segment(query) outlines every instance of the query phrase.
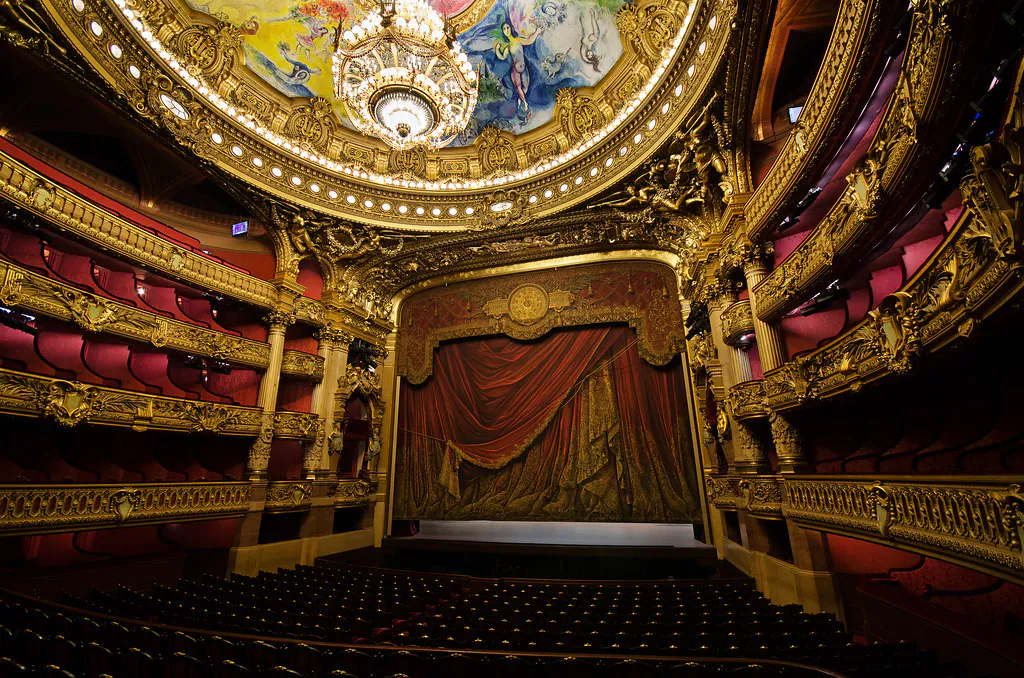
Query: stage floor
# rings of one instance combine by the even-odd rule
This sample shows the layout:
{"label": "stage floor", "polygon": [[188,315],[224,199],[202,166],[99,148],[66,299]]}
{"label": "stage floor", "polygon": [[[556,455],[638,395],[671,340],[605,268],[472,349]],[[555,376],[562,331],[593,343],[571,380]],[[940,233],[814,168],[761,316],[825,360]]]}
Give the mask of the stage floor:
{"label": "stage floor", "polygon": [[441,521],[421,520],[419,532],[413,537],[390,537],[393,542],[439,541],[574,546],[605,546],[699,548],[712,548],[694,538],[693,526],[688,524],[604,523],[474,521]]}

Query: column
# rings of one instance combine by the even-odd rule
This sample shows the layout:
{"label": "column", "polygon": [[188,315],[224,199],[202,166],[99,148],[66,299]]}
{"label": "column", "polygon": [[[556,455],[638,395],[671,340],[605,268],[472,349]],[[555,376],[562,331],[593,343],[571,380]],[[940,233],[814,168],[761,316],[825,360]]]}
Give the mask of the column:
{"label": "column", "polygon": [[[765,373],[782,366],[786,361],[782,336],[777,325],[766,323],[760,319],[757,312],[756,297],[754,289],[768,274],[767,260],[774,251],[772,243],[757,245],[748,243],[742,247],[745,275],[750,295],[751,309],[756,339],[762,366]],[[769,418],[773,440],[777,455],[780,473],[795,473],[804,470],[806,463],[805,448],[798,429],[782,414],[770,411]]]}
{"label": "column", "polygon": [[753,377],[748,353],[740,348],[732,347],[736,383],[741,383],[747,381],[751,381]]}
{"label": "column", "polygon": [[769,415],[772,435],[778,460],[779,472],[784,474],[799,473],[807,470],[807,458],[805,445],[799,431],[788,419],[785,415],[772,411]]}
{"label": "column", "polygon": [[287,327],[296,321],[293,314],[275,310],[267,314],[263,319],[269,326],[270,361],[268,367],[261,380],[257,406],[262,409],[261,427],[257,440],[250,449],[247,470],[248,478],[259,480],[266,480],[274,429],[274,418],[283,357],[285,334]]}
{"label": "column", "polygon": [[391,333],[383,347],[378,347],[378,359],[377,368],[380,378],[382,402],[385,409],[380,432],[380,453],[377,460],[376,475],[378,482],[378,491],[384,491],[385,500],[374,504],[373,528],[375,545],[380,546],[382,539],[390,533],[390,514],[393,495],[393,468],[397,447],[397,436],[398,380],[396,369],[396,346],[397,334]]}
{"label": "column", "polygon": [[[726,393],[734,385],[750,378],[749,358],[746,354],[725,344],[722,329],[721,316],[723,311],[737,301],[737,287],[733,282],[719,280],[713,285],[708,284],[707,295],[713,336],[722,366],[723,383]],[[718,427],[718,434],[724,445],[728,439],[732,454],[728,471],[735,473],[760,473],[770,469],[766,451],[758,434],[749,425],[734,418],[725,401],[719,404],[719,408],[725,408],[725,419]]]}
{"label": "column", "polygon": [[766,323],[758,316],[755,288],[769,274],[767,260],[775,250],[772,243],[757,245],[748,243],[741,248],[746,282],[749,291],[754,330],[763,372],[768,372],[781,366],[786,360],[782,336],[775,324]]}
{"label": "column", "polygon": [[335,398],[348,360],[349,347],[353,340],[352,335],[329,326],[317,331],[314,336],[319,341],[318,353],[325,359],[323,380],[314,387],[311,411],[319,415],[322,435],[319,430],[316,440],[306,446],[303,468],[306,479],[323,479],[332,476],[330,453],[331,434],[334,429]]}

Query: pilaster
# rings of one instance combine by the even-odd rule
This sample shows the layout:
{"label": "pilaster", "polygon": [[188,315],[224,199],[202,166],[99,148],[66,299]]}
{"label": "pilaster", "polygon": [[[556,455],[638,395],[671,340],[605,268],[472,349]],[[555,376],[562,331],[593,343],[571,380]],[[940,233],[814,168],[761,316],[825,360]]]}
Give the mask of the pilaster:
{"label": "pilaster", "polygon": [[303,466],[304,476],[308,479],[322,479],[336,476],[331,467],[331,433],[334,429],[335,398],[348,361],[349,348],[353,338],[351,334],[332,327],[326,327],[317,331],[315,335],[319,342],[318,353],[325,359],[324,378],[314,389],[312,400],[312,411],[318,414],[324,433],[306,448]]}
{"label": "pilaster", "polygon": [[756,287],[769,273],[767,260],[775,251],[772,243],[757,244],[745,243],[739,247],[747,288],[749,292],[754,330],[763,371],[767,372],[781,366],[786,360],[782,335],[775,323],[766,323],[760,319],[757,310],[757,299],[754,291]]}

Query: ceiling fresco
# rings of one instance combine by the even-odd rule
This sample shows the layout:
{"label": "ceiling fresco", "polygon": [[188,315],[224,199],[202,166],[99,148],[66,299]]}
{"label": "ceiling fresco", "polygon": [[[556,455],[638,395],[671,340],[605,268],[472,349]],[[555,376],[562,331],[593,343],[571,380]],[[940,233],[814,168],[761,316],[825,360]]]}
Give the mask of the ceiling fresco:
{"label": "ceiling fresco", "polygon": [[502,228],[564,211],[624,181],[696,114],[695,102],[706,99],[723,71],[732,39],[737,0],[431,0],[444,12],[453,14],[456,31],[482,75],[481,101],[470,131],[450,146],[430,154],[421,148],[399,151],[346,127],[336,114],[329,66],[335,30],[360,17],[373,0],[39,0],[83,60],[129,107],[184,147],[261,196],[364,225],[423,233]]}
{"label": "ceiling fresco", "polygon": [[[431,5],[440,13],[454,18],[461,44],[481,76],[479,101],[469,128],[452,142],[452,146],[469,146],[487,125],[519,135],[552,120],[559,89],[595,86],[622,56],[622,45],[616,25],[616,13],[625,3],[621,0],[432,0]],[[243,48],[247,67],[278,91],[291,98],[332,97],[331,54],[337,28],[361,19],[369,2],[346,0],[266,0],[259,2],[240,0],[187,0],[192,8],[238,27],[244,37]],[[338,117],[347,124],[345,112],[337,107]]]}

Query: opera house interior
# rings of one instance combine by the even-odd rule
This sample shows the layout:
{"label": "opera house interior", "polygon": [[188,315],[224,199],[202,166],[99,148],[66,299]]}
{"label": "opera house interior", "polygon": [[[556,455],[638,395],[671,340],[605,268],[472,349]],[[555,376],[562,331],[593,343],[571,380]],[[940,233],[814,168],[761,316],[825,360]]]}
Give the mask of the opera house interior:
{"label": "opera house interior", "polygon": [[1010,341],[1024,330],[1024,1],[1003,0],[0,0],[0,677],[107,678],[786,677],[1021,677],[1024,673],[1024,374]]}

